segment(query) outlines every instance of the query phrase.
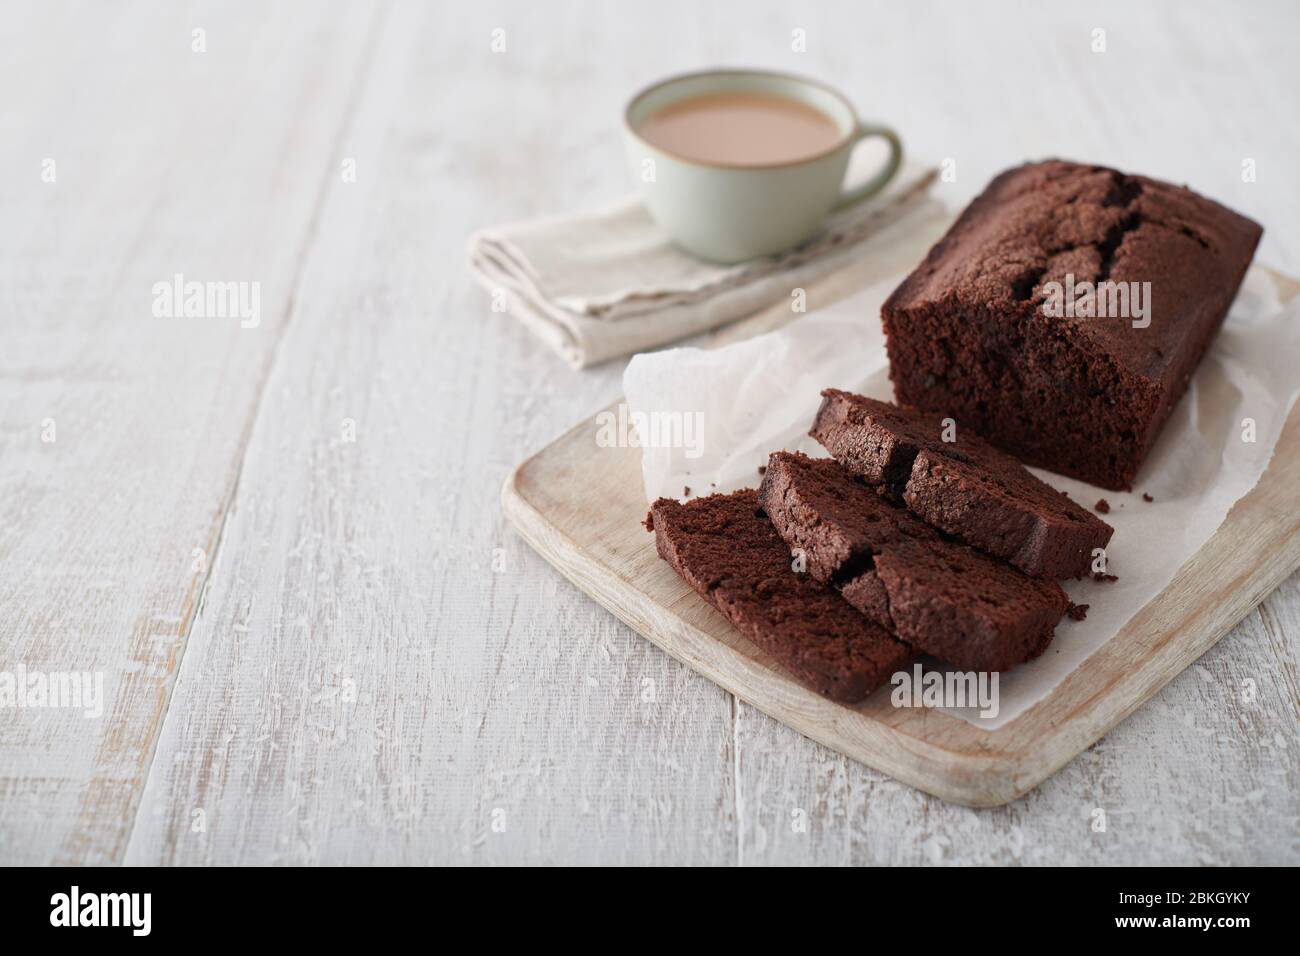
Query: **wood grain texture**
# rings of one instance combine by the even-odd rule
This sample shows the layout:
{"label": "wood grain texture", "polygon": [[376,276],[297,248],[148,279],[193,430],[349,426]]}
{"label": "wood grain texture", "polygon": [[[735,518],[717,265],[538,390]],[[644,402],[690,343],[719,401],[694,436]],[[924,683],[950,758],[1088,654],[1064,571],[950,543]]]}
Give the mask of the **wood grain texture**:
{"label": "wood grain texture", "polygon": [[[468,72],[488,51],[488,30],[445,60],[428,56],[427,39],[445,26],[436,9],[409,5],[394,9],[356,122],[343,137],[360,158],[360,181],[332,194],[253,442],[204,608],[194,628],[127,863],[358,863],[539,862],[565,859],[579,843],[587,860],[623,864],[665,852],[682,862],[730,862],[735,850],[731,701],[710,684],[656,652],[558,579],[506,529],[496,506],[497,487],[520,449],[549,439],[556,426],[542,410],[564,393],[601,394],[613,378],[578,378],[536,359],[535,344],[513,327],[488,325],[477,290],[420,282],[430,262],[460,262],[467,223],[499,187],[464,157],[476,147],[475,105],[438,82],[447,70]],[[547,114],[536,109],[512,134],[542,137]],[[355,443],[342,439],[344,418],[356,422]]]}
{"label": "wood grain texture", "polygon": [[[4,287],[4,348],[0,350],[0,562],[0,671],[100,672],[105,695],[102,717],[88,719],[77,709],[7,709],[0,713],[0,858],[7,862],[120,862],[202,586],[239,472],[241,458],[291,296],[370,13],[338,7],[269,11],[252,18],[218,11],[35,4],[5,13],[1,77],[5,170],[0,179],[0,287]],[[152,286],[179,273],[192,280],[261,282],[261,322],[243,329],[238,318],[156,318]],[[191,50],[194,27],[206,28],[207,53]],[[53,182],[42,180],[46,159],[53,160]]]}
{"label": "wood grain texture", "polygon": [[[1300,235],[1283,213],[1300,207],[1300,127],[1286,121],[1300,77],[1295,9],[1282,3],[1042,4],[717,2],[381,5],[69,5],[45,1],[9,5],[1,22],[0,355],[0,661],[83,667],[92,647],[114,693],[103,725],[0,712],[0,860],[50,861],[1047,862],[1296,862],[1296,657],[1300,588],[1294,577],[1146,706],[1022,801],[987,812],[946,805],[845,760],[755,711],[649,645],[554,572],[503,524],[496,492],[513,465],[618,393],[619,364],[573,374],[488,303],[462,270],[463,238],[481,225],[596,205],[627,191],[616,117],[632,90],[665,74],[714,64],[771,66],[820,76],[843,88],[867,117],[900,127],[914,156],[956,166],[937,194],[957,209],[1006,165],[1051,154],[1105,162],[1190,184],[1267,224],[1259,260],[1300,275]],[[140,327],[150,284],[179,268],[198,277],[262,278],[264,322],[256,334],[189,324]],[[202,600],[189,553],[221,537]],[[1243,679],[1258,681],[1260,707],[1243,712],[1234,697]],[[38,190],[42,157],[59,159],[58,191]],[[1106,840],[1087,829],[1095,806],[1113,808]],[[209,27],[207,59],[191,59],[189,30]],[[790,833],[790,807],[808,804],[809,832]],[[53,413],[59,442],[39,447],[39,423]],[[357,421],[357,443],[336,445],[343,416]],[[340,156],[357,158],[358,182],[339,181]],[[379,16],[388,18],[367,61],[362,47]],[[1095,27],[1107,29],[1107,53],[1089,51]],[[490,53],[495,28],[506,30],[507,53]],[[1257,181],[1241,181],[1244,157],[1258,163]],[[791,51],[793,30],[806,31],[806,53]],[[506,571],[487,571],[499,547]]]}
{"label": "wood grain texture", "polygon": [[[1271,606],[1294,600],[1300,578],[1293,576],[1265,603],[1140,710],[1025,797],[1006,806],[977,810],[945,803],[816,744],[746,704],[739,709],[737,740],[742,759],[739,793],[744,810],[740,858],[746,864],[1021,865],[1295,865],[1300,849],[1292,824],[1296,812],[1297,702],[1294,685],[1297,650],[1294,638],[1283,645],[1265,636]],[[797,810],[806,813],[806,826],[796,830]],[[1095,831],[1099,810],[1104,812],[1105,831]]]}

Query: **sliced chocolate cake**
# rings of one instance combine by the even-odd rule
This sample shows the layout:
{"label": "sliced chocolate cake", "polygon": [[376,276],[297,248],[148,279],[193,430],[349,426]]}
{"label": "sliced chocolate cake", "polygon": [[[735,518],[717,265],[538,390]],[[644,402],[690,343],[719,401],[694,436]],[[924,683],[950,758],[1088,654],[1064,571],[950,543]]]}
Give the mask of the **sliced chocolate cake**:
{"label": "sliced chocolate cake", "polygon": [[760,504],[787,545],[805,555],[808,572],[814,579],[836,585],[850,604],[915,647],[964,670],[1001,671],[1042,653],[1070,602],[1056,582],[1033,579],[962,544],[949,541],[901,507],[889,503],[832,459],[813,459],[798,453],[777,452],[771,455],[759,494]]}
{"label": "sliced chocolate cake", "polygon": [[1110,526],[1028,472],[1017,460],[984,441],[971,429],[957,425],[946,442],[943,416],[914,410],[828,388],[810,433],[847,469],[936,528],[1009,563],[1032,577],[1057,579],[1081,576],[1091,570],[1093,548],[1104,548],[1114,531]]}
{"label": "sliced chocolate cake", "polygon": [[658,552],[690,586],[712,603],[742,634],[808,687],[840,703],[858,702],[916,656],[913,650],[851,607],[840,595],[808,574],[793,571],[790,551],[760,508],[757,492],[745,490],[726,495],[715,494],[685,503],[660,498],[653,505],[646,525],[653,528]]}

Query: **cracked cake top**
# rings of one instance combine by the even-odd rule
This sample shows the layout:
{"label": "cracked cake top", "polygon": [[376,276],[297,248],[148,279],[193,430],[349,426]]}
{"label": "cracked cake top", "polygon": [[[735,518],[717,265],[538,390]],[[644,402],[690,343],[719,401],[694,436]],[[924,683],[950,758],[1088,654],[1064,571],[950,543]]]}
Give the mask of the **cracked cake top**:
{"label": "cracked cake top", "polygon": [[[998,176],[885,304],[885,309],[902,312],[915,308],[938,307],[1023,316],[1034,313],[1101,347],[1132,372],[1160,380],[1184,328],[1196,325],[1199,311],[1210,306],[1199,293],[1208,284],[1234,288],[1241,278],[1241,247],[1253,248],[1262,230],[1256,223],[1185,188],[1103,167],[1052,160],[1015,167]],[[1068,316],[1043,310],[1049,282],[1065,284],[1068,274],[1075,283],[1149,283],[1149,327],[1136,328],[1129,317]]]}

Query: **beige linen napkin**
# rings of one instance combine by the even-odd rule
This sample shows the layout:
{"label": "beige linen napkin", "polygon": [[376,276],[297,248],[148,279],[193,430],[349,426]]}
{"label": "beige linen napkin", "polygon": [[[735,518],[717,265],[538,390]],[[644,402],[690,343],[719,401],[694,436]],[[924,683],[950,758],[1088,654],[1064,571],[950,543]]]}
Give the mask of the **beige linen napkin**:
{"label": "beige linen napkin", "polygon": [[905,163],[898,176],[876,198],[832,214],[821,232],[789,252],[734,265],[719,265],[696,259],[674,245],[633,196],[594,212],[500,226],[481,231],[469,238],[469,269],[482,285],[569,363],[579,368],[665,344],[750,314],[802,285],[851,261],[865,239],[919,205],[936,175],[935,169]]}

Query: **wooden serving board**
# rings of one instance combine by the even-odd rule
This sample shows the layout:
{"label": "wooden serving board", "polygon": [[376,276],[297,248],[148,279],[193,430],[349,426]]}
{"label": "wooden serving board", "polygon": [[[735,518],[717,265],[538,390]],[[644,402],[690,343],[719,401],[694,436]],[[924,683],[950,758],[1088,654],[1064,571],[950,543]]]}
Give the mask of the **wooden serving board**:
{"label": "wooden serving board", "polygon": [[[515,469],[503,487],[502,509],[526,541],[581,589],[657,646],[755,707],[830,748],[943,799],[971,806],[997,806],[1025,794],[1105,734],[1213,645],[1300,565],[1300,406],[1287,420],[1270,466],[1256,487],[1236,503],[1217,532],[1180,570],[1168,586],[1043,699],[1004,726],[990,732],[941,711],[892,707],[887,686],[853,708],[832,703],[791,680],[768,656],[739,635],[714,608],[685,585],[656,553],[652,537],[641,525],[647,510],[641,477],[639,449],[597,447],[595,417],[582,422]],[[1300,281],[1274,274],[1284,302],[1300,293]]]}

